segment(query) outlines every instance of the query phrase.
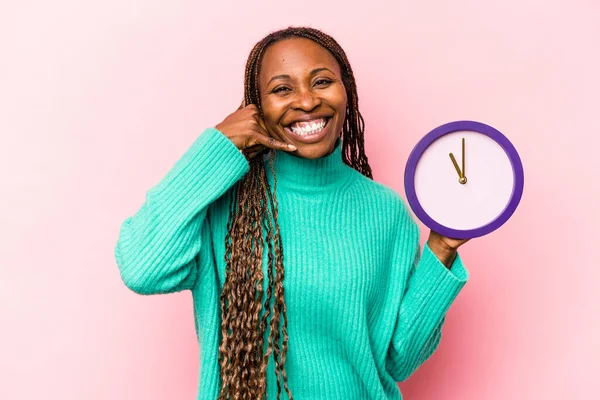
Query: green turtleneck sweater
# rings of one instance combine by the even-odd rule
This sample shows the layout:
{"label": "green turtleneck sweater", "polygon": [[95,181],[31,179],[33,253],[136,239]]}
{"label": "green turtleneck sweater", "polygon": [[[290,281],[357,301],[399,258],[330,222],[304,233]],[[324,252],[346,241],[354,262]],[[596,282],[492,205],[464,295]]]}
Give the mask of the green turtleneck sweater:
{"label": "green turtleneck sweater", "polygon": [[[278,220],[284,253],[284,296],[287,309],[289,343],[285,366],[289,389],[296,400],[402,399],[397,382],[406,380],[436,349],[440,341],[446,312],[468,279],[468,272],[458,254],[449,270],[426,245],[421,253],[418,227],[400,195],[392,189],[364,176],[344,163],[341,157],[341,143],[339,139],[333,152],[319,159],[304,159],[282,151],[275,151],[276,194],[279,206]],[[230,190],[249,170],[249,163],[233,142],[214,127],[203,132],[160,182],[146,193],[146,199],[137,212],[123,222],[115,251],[116,260],[125,285],[136,293],[147,295],[192,290],[195,324],[201,355],[197,399],[216,399],[220,389],[218,350],[221,336],[220,295],[225,279],[225,246]],[[268,399],[277,399],[277,384],[272,354],[267,371]],[[268,276],[265,247],[263,263],[266,290]],[[265,157],[267,176],[272,188],[273,178]],[[288,398],[282,386],[281,399]]]}

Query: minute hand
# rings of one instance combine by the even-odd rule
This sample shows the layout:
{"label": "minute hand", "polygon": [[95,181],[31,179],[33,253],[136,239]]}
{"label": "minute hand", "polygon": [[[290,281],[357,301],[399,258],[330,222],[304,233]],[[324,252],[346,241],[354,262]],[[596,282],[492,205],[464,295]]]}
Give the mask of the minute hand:
{"label": "minute hand", "polygon": [[465,138],[462,138],[462,178],[464,178],[466,177],[465,172]]}

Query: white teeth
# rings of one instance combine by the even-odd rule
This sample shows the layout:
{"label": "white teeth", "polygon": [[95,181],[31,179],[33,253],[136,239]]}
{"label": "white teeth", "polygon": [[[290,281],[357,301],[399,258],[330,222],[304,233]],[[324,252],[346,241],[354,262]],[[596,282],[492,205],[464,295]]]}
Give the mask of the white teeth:
{"label": "white teeth", "polygon": [[319,132],[325,127],[327,120],[323,118],[311,122],[300,127],[298,125],[300,124],[293,124],[290,128],[293,133],[304,136],[314,134]]}

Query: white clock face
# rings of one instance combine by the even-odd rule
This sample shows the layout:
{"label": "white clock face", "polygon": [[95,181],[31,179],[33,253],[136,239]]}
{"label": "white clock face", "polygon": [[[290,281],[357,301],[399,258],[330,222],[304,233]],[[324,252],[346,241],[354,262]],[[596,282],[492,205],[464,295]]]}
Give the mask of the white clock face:
{"label": "white clock face", "polygon": [[[441,136],[427,147],[418,161],[414,177],[415,192],[421,206],[430,217],[440,224],[452,229],[467,230],[479,228],[495,220],[504,210],[511,198],[514,184],[513,167],[504,149],[495,141],[487,135],[472,131],[457,131]],[[462,170],[462,138],[465,138],[465,169],[464,174],[467,179],[465,184],[459,183],[459,175],[449,155],[453,154],[458,165]]]}

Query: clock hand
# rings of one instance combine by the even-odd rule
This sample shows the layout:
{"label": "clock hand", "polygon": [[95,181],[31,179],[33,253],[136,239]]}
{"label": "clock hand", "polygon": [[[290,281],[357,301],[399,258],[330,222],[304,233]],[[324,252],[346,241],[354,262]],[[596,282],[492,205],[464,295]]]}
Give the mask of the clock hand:
{"label": "clock hand", "polygon": [[466,180],[465,169],[465,138],[462,138],[462,178],[465,178]]}
{"label": "clock hand", "polygon": [[449,155],[459,176],[459,178],[462,178],[462,173],[454,156],[452,153],[449,153]]}
{"label": "clock hand", "polygon": [[467,181],[467,179],[461,171],[455,158],[453,154],[451,153],[449,153],[449,155],[459,176],[459,183],[461,184],[465,184]]}

